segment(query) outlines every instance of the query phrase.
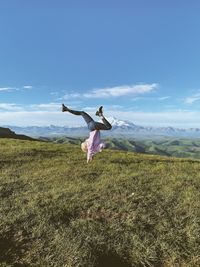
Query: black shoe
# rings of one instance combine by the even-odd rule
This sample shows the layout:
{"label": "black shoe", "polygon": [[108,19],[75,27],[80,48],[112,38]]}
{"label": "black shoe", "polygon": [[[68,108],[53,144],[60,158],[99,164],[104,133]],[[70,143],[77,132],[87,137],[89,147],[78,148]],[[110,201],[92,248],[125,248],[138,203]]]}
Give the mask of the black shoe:
{"label": "black shoe", "polygon": [[100,106],[99,110],[97,111],[96,112],[96,116],[103,116],[103,109],[102,111],[103,107],[104,106]]}
{"label": "black shoe", "polygon": [[68,109],[63,103],[62,106],[62,112],[68,111]]}

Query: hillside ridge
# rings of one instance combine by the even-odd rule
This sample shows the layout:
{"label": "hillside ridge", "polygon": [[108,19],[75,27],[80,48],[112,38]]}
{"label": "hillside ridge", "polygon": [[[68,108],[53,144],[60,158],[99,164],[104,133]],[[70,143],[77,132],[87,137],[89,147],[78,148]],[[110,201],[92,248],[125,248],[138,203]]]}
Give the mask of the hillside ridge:
{"label": "hillside ridge", "polygon": [[21,134],[17,134],[13,131],[8,128],[2,127],[0,127],[0,138],[11,138],[15,139],[30,140],[35,140],[34,138]]}

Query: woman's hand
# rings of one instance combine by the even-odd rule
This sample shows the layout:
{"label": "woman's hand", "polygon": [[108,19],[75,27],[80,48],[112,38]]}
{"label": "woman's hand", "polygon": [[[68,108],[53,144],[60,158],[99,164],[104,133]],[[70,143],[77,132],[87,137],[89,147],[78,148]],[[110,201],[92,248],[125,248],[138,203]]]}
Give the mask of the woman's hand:
{"label": "woman's hand", "polygon": [[92,161],[92,157],[91,157],[87,159],[87,163],[90,163],[88,162]]}

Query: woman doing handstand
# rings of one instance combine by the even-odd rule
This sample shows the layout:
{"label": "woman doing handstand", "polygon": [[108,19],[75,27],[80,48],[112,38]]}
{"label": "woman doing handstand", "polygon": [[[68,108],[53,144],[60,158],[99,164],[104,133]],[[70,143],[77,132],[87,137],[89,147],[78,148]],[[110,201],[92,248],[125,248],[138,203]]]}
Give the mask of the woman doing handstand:
{"label": "woman doing handstand", "polygon": [[105,144],[101,141],[100,136],[100,130],[110,130],[113,126],[107,121],[103,115],[103,114],[102,108],[103,109],[102,105],[96,113],[96,115],[100,117],[102,119],[103,123],[97,122],[92,119],[86,112],[82,111],[78,111],[72,110],[67,107],[63,104],[62,105],[62,112],[68,112],[75,115],[79,115],[82,116],[86,123],[90,132],[89,138],[84,141],[81,145],[81,149],[85,152],[87,152],[87,162],[91,161],[93,157],[96,153],[100,152],[105,148]]}

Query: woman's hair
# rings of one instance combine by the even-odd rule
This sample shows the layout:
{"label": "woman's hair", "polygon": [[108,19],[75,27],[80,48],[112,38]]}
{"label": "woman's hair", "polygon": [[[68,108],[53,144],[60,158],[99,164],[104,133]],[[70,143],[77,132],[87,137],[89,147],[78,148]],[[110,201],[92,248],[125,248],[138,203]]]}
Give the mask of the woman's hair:
{"label": "woman's hair", "polygon": [[87,152],[88,150],[87,146],[87,142],[86,141],[82,143],[81,144],[81,148],[83,152]]}

